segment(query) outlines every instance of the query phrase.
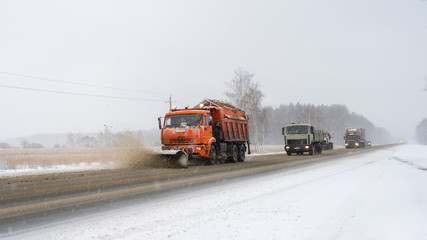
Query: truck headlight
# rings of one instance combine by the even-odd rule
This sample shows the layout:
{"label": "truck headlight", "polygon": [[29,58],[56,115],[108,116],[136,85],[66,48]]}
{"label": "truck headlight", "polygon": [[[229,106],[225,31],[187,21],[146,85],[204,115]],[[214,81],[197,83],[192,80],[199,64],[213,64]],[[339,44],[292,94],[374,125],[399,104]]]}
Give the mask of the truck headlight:
{"label": "truck headlight", "polygon": [[196,151],[201,151],[203,149],[200,147],[196,147]]}
{"label": "truck headlight", "polygon": [[359,146],[359,143],[355,143],[355,146]]}
{"label": "truck headlight", "polygon": [[309,145],[306,145],[305,148],[306,149],[308,150],[310,147]]}
{"label": "truck headlight", "polygon": [[288,150],[290,149],[290,146],[286,146],[285,149]]}
{"label": "truck headlight", "polygon": [[348,143],[345,143],[345,146],[348,146]]}

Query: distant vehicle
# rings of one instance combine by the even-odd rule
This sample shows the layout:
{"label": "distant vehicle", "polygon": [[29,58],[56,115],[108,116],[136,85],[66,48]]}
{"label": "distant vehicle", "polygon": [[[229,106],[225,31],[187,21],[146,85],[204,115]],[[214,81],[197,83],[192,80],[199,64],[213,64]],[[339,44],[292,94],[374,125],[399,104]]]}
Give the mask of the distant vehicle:
{"label": "distant vehicle", "polygon": [[323,131],[315,131],[314,127],[310,124],[287,124],[282,129],[282,136],[284,134],[285,150],[289,156],[293,153],[300,154],[307,152],[311,155],[315,152],[320,154],[322,151],[322,147],[321,143],[323,140]]}
{"label": "distant vehicle", "polygon": [[365,138],[365,129],[363,128],[347,128],[346,131],[344,138],[345,142],[345,147],[348,148],[364,148],[365,146],[366,141]]}
{"label": "distant vehicle", "polygon": [[166,114],[163,123],[159,117],[159,127],[161,130],[162,155],[169,158],[179,166],[183,167],[187,167],[188,161],[194,159],[200,159],[205,161],[210,164],[216,164],[218,160],[234,162],[243,162],[245,159],[245,153],[247,148],[250,155],[249,140],[248,119],[243,111],[227,103],[218,100],[206,99],[194,107],[182,109],[174,109]]}
{"label": "distant vehicle", "polygon": [[371,147],[372,143],[371,145],[371,141],[366,141],[365,144],[367,147]]}
{"label": "distant vehicle", "polygon": [[333,149],[333,142],[330,141],[332,137],[331,136],[329,133],[329,132],[321,130],[314,130],[320,132],[318,134],[322,136],[321,144],[322,148],[322,150],[329,150]]}

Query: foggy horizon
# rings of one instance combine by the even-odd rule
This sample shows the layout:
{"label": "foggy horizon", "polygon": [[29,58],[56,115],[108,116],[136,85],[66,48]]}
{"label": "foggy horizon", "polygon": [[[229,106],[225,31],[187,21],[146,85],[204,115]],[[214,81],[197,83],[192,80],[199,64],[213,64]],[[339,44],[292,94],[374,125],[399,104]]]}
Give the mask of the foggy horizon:
{"label": "foggy horizon", "polygon": [[427,116],[427,92],[423,91],[427,82],[427,18],[425,1],[372,1],[364,0],[356,2],[329,0],[320,2],[312,1],[221,1],[205,2],[189,1],[130,1],[126,2],[106,1],[80,1],[66,2],[44,1],[0,1],[0,29],[3,36],[0,40],[0,98],[2,113],[0,128],[0,140],[37,134],[83,133],[103,131],[105,126],[114,131],[157,129],[157,117],[163,116],[169,109],[168,97],[172,95],[173,104],[179,106],[194,105],[206,98],[225,100],[226,82],[233,78],[233,70],[240,67],[255,75],[253,81],[257,82],[264,95],[263,106],[277,107],[281,104],[295,103],[321,105],[343,104],[352,112],[362,115],[378,127],[384,127],[394,138],[411,140],[415,134],[415,126]]}

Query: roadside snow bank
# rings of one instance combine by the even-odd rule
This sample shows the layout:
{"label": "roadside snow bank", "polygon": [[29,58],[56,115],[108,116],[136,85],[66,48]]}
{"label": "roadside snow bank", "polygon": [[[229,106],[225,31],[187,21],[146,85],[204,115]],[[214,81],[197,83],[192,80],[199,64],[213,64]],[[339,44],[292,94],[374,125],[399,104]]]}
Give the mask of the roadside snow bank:
{"label": "roadside snow bank", "polygon": [[19,176],[28,175],[43,174],[63,172],[85,171],[92,170],[106,169],[109,167],[103,163],[97,162],[83,162],[79,163],[65,164],[45,166],[35,165],[28,165],[0,166],[0,177],[11,176]]}

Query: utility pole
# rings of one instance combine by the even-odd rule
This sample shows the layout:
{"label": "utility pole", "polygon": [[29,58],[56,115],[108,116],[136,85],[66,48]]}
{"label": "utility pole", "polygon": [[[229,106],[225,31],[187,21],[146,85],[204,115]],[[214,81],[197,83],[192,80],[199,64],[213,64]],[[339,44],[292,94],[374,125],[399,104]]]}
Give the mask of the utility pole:
{"label": "utility pole", "polygon": [[176,101],[172,101],[172,98],[170,94],[169,100],[164,103],[169,103],[170,111],[172,111],[172,103]]}

